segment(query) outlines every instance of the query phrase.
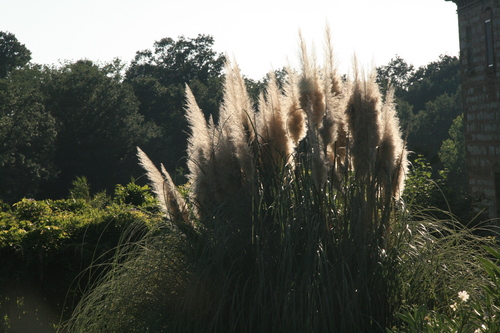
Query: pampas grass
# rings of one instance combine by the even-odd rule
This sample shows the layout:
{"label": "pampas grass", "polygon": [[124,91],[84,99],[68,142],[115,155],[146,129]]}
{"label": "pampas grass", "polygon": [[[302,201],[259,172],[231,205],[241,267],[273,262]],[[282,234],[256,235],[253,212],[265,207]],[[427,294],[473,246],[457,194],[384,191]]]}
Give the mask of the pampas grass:
{"label": "pampas grass", "polygon": [[138,156],[140,164],[146,171],[151,183],[152,188],[160,203],[160,207],[165,213],[167,218],[173,221],[183,221],[186,223],[191,224],[189,220],[189,215],[186,204],[166,169],[161,164],[161,174],[153,163],[142,150],[138,147]]}
{"label": "pampas grass", "polygon": [[381,136],[379,145],[378,162],[380,171],[378,176],[383,187],[388,191],[387,195],[392,195],[397,199],[402,195],[404,188],[404,174],[406,176],[408,164],[405,143],[401,136],[401,132],[399,122],[394,104],[394,88],[389,88],[386,95],[384,104],[381,111]]}
{"label": "pampas grass", "polygon": [[354,77],[352,85],[352,89],[347,109],[347,118],[349,125],[352,142],[352,146],[351,150],[353,166],[359,177],[367,177],[375,166],[376,150],[381,138],[381,117],[382,99],[377,85],[375,81],[375,73],[371,73],[367,79],[362,71],[358,67],[357,59],[354,59],[353,64]]}
{"label": "pampas grass", "polygon": [[[217,123],[205,119],[190,90],[186,88],[186,115],[189,125],[188,155],[189,183],[183,198],[166,172],[160,173],[140,149],[139,156],[165,213],[166,221],[179,221],[160,227],[143,240],[137,255],[120,263],[84,302],[72,323],[73,332],[90,320],[89,331],[251,332],[384,332],[385,328],[396,324],[395,314],[404,302],[421,302],[429,292],[438,300],[449,295],[448,291],[438,291],[445,276],[457,287],[463,277],[472,282],[476,276],[473,263],[458,264],[459,256],[439,256],[440,262],[458,270],[457,274],[435,276],[425,268],[425,260],[434,260],[436,246],[451,252],[459,239],[474,245],[475,239],[440,227],[440,221],[422,222],[425,218],[415,219],[400,203],[407,171],[407,155],[394,108],[392,89],[383,99],[372,75],[365,76],[355,61],[352,79],[344,81],[339,78],[327,30],[325,66],[320,69],[301,39],[301,73],[288,69],[283,91],[279,89],[273,74],[255,110],[248,96],[238,66],[227,62],[223,101]],[[412,280],[411,287],[406,282],[416,264],[422,281]]]}
{"label": "pampas grass", "polygon": [[302,71],[300,78],[299,85],[300,95],[299,99],[301,107],[307,114],[309,119],[309,127],[319,127],[325,112],[325,107],[324,94],[322,89],[318,71],[316,65],[316,60],[314,54],[312,56],[308,53],[306,44],[301,35],[300,36],[300,56]]}
{"label": "pampas grass", "polygon": [[288,75],[287,80],[284,85],[284,107],[286,111],[287,132],[294,149],[306,135],[307,131],[307,119],[304,110],[300,107],[298,98],[299,94],[298,85],[297,81],[298,81],[297,73],[289,68],[287,70]]}
{"label": "pampas grass", "polygon": [[259,111],[257,119],[257,131],[259,139],[258,141],[260,148],[261,154],[260,158],[261,168],[269,166],[276,166],[281,168],[292,161],[293,151],[295,145],[293,140],[289,136],[287,129],[286,105],[283,101],[284,97],[279,89],[274,73],[269,74],[270,79],[266,90],[265,95],[261,95],[259,102]]}

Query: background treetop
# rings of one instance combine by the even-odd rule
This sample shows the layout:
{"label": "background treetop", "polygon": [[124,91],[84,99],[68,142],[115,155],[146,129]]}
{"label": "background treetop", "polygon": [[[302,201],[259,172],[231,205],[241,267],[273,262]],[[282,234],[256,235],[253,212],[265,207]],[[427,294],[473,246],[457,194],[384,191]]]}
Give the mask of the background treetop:
{"label": "background treetop", "polygon": [[21,67],[27,64],[31,59],[31,51],[28,50],[25,45],[20,43],[15,36],[15,35],[9,32],[0,31],[0,78],[5,78],[13,69]]}
{"label": "background treetop", "polygon": [[152,50],[145,50],[137,52],[135,57],[127,73],[127,78],[142,77],[152,77],[157,78],[164,85],[176,84],[189,82],[194,79],[205,82],[211,77],[218,77],[221,73],[225,60],[225,56],[214,51],[212,48],[214,41],[213,37],[208,35],[199,34],[196,38],[187,38],[181,35],[177,40],[167,37],[155,42]]}

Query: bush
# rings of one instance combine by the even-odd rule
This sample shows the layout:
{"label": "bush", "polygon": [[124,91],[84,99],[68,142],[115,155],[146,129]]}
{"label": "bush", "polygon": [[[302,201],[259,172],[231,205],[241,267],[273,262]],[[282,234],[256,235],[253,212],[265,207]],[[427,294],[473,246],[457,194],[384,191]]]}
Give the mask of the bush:
{"label": "bush", "polygon": [[[117,198],[115,202],[110,198],[104,199],[101,193],[87,201],[85,198],[37,201],[30,199],[24,199],[10,207],[4,207],[0,215],[0,314],[3,319],[0,323],[0,331],[11,332],[53,332],[61,319],[68,318],[84,292],[94,281],[106,271],[107,266],[103,264],[113,259],[117,245],[138,241],[150,227],[159,223],[160,218],[141,210],[146,204],[154,204],[154,201],[147,200],[138,207],[131,204],[125,204]],[[147,188],[141,186],[141,191],[148,199]],[[136,184],[118,187],[136,189]],[[105,201],[110,205],[102,205]]]}
{"label": "bush", "polygon": [[152,207],[157,205],[157,201],[152,194],[148,185],[140,186],[135,183],[135,180],[132,180],[131,182],[124,186],[120,184],[116,185],[115,190],[115,201],[121,204],[125,204],[140,207]]}

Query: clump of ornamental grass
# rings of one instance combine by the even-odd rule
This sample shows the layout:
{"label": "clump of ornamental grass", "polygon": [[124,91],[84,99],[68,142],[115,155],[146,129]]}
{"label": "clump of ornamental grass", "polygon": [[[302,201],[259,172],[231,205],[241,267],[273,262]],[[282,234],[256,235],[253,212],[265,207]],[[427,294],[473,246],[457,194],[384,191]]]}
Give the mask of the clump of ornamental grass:
{"label": "clump of ornamental grass", "polygon": [[[83,327],[88,332],[112,331],[247,332],[381,332],[395,323],[395,314],[404,302],[425,301],[428,293],[433,293],[436,302],[449,294],[444,281],[460,283],[473,280],[476,272],[463,259],[464,248],[460,247],[460,255],[449,255],[467,241],[449,228],[444,231],[435,223],[426,224],[404,210],[401,201],[407,170],[407,154],[394,107],[392,89],[384,98],[380,93],[373,74],[364,75],[355,62],[352,76],[346,80],[339,79],[327,31],[325,63],[320,69],[313,55],[309,54],[305,42],[301,43],[301,72],[290,69],[282,91],[272,73],[266,91],[259,97],[258,109],[254,109],[238,67],[227,62],[223,101],[217,123],[204,117],[190,89],[186,88],[186,112],[190,133],[187,150],[189,179],[182,196],[165,170],[159,171],[141,150],[138,155],[164,211],[166,223],[139,244],[137,254],[118,260],[114,269],[84,301],[67,327],[74,332]],[[427,268],[426,259],[454,270],[436,274]],[[448,256],[437,253],[440,249],[446,249]]]}

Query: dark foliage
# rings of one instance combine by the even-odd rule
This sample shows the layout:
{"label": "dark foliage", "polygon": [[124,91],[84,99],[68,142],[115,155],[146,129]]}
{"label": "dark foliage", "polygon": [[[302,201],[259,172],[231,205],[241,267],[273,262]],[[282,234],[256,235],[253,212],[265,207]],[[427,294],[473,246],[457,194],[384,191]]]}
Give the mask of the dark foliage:
{"label": "dark foliage", "polygon": [[135,147],[146,142],[156,135],[156,127],[145,122],[143,116],[138,113],[138,103],[130,86],[119,81],[119,77],[105,67],[101,67],[86,59],[62,66],[62,68],[49,70],[49,80],[44,86],[46,98],[46,108],[57,121],[57,133],[55,163],[60,170],[58,179],[48,184],[43,194],[47,197],[62,197],[66,195],[70,183],[76,176],[85,175],[97,190],[112,189],[116,183],[127,181],[133,172],[131,161],[135,160]]}
{"label": "dark foliage", "polygon": [[45,75],[38,67],[15,70],[5,79],[0,79],[0,200],[12,203],[24,197],[34,197],[40,192],[40,188],[44,181],[56,177],[58,169],[54,162],[55,144],[57,133],[55,118],[45,109],[42,85]]}
{"label": "dark foliage", "polygon": [[31,59],[31,51],[28,50],[25,45],[20,43],[15,36],[15,35],[9,32],[0,31],[0,79],[6,77],[13,70],[21,67],[27,64]]}
{"label": "dark foliage", "polygon": [[100,194],[94,196],[88,201],[82,198],[40,201],[24,199],[11,206],[3,204],[0,214],[0,318],[0,332],[55,332],[55,325],[69,317],[82,295],[107,270],[104,264],[113,259],[118,245],[136,241],[141,238],[153,221],[159,221],[154,216],[144,211],[155,211],[155,201],[148,189],[129,182],[126,186],[118,185],[114,199]]}
{"label": "dark foliage", "polygon": [[214,41],[213,37],[206,35],[199,35],[195,38],[187,38],[182,36],[175,40],[171,38],[164,38],[154,43],[153,50],[144,50],[137,53],[126,74],[126,82],[132,86],[139,103],[139,112],[144,116],[146,120],[154,122],[161,130],[161,135],[156,139],[141,147],[154,159],[163,161],[168,171],[172,171],[185,169],[185,159],[187,123],[184,116],[185,87],[188,83],[198,100],[203,101],[200,105],[207,118],[211,115],[216,115],[222,95],[222,70],[226,58],[212,49]]}

